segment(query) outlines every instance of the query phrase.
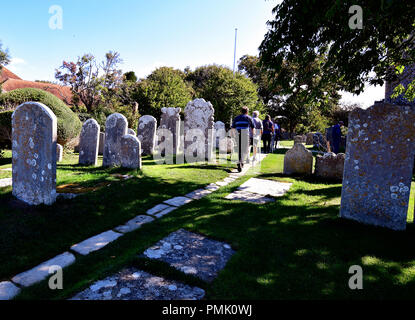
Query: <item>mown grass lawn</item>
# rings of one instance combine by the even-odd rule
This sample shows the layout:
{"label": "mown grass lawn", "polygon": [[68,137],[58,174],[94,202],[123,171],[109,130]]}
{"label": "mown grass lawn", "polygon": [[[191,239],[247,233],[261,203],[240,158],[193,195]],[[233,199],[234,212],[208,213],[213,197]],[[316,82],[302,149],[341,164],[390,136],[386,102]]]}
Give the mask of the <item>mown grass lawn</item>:
{"label": "mown grass lawn", "polygon": [[[181,281],[204,288],[209,299],[411,299],[415,292],[415,252],[412,245],[415,239],[415,229],[413,223],[413,201],[408,218],[409,224],[406,232],[396,232],[343,220],[338,217],[342,184],[321,181],[309,178],[289,178],[282,175],[284,149],[277,154],[271,154],[263,161],[261,170],[256,175],[254,171],[200,200],[191,202],[160,219],[124,236],[101,250],[86,256],[77,256],[77,262],[64,270],[64,290],[49,290],[46,281],[24,290],[17,299],[57,299],[68,298],[100,279],[117,271],[124,266],[135,266],[154,274]],[[187,173],[188,181],[172,179],[168,182],[162,181],[163,171],[176,170],[194,174],[195,166],[173,168],[153,167],[149,165],[141,178],[115,183],[109,187],[60,204],[54,210],[45,208],[48,221],[40,222],[40,229],[31,228],[41,238],[33,243],[20,240],[21,232],[14,237],[11,229],[2,240],[14,248],[14,241],[21,242],[20,255],[34,256],[23,245],[34,251],[60,247],[57,253],[61,253],[74,243],[74,237],[80,241],[98,230],[103,231],[127,220],[126,216],[134,216],[146,211],[149,198],[156,198],[159,203],[168,192],[184,193],[187,185],[194,189],[197,185]],[[147,247],[180,228],[204,234],[212,238],[230,243],[236,252],[218,278],[210,284],[183,274],[158,261],[152,261],[139,256]],[[273,203],[261,205],[223,199],[226,195],[254,175],[267,179],[292,182],[293,186],[287,194]],[[348,286],[349,277],[348,270],[351,265],[361,265],[364,273],[364,290],[350,290]],[[12,270],[17,264],[13,261],[1,270]],[[162,192],[149,186],[162,184],[166,189]],[[11,250],[7,256],[1,248],[2,259],[14,257]],[[44,236],[44,228],[52,232],[55,236]],[[27,220],[30,213],[14,212],[23,215]],[[4,228],[5,221],[0,220],[0,227]],[[62,218],[68,225],[61,225]],[[46,237],[51,243],[45,243]],[[0,217],[4,219],[5,212]]]}

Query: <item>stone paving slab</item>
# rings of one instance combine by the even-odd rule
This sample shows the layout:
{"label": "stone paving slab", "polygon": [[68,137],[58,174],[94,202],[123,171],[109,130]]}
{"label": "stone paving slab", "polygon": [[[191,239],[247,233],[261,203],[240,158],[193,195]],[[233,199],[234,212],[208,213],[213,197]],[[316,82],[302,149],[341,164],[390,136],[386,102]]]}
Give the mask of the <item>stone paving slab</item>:
{"label": "stone paving slab", "polygon": [[12,168],[2,168],[4,169],[0,169],[2,171],[12,171]]}
{"label": "stone paving slab", "polygon": [[66,267],[70,265],[75,262],[75,256],[68,252],[66,252],[53,258],[29,270],[19,274],[12,278],[12,281],[17,284],[27,287],[32,285],[45,279],[49,276],[49,268],[56,265],[62,268]]}
{"label": "stone paving slab", "polygon": [[160,218],[164,216],[165,215],[166,215],[174,210],[178,209],[176,208],[178,207],[169,207],[160,212],[156,214],[155,215],[156,218]]}
{"label": "stone paving slab", "polygon": [[92,237],[72,246],[71,250],[75,251],[80,254],[85,255],[86,255],[94,251],[96,251],[104,247],[108,244],[122,236],[122,234],[111,230],[102,233],[98,235]]}
{"label": "stone paving slab", "polygon": [[204,290],[197,287],[192,287],[180,282],[165,279],[148,273],[135,268],[126,268],[114,275],[94,283],[90,287],[74,296],[71,300],[199,300],[203,298],[205,294]]}
{"label": "stone paving slab", "polygon": [[213,192],[214,191],[218,190],[221,187],[217,185],[218,184],[212,183],[205,187],[206,190],[209,190]]}
{"label": "stone paving slab", "polygon": [[12,185],[12,178],[2,178],[4,179],[0,179],[0,187],[7,187]]}
{"label": "stone paving slab", "polygon": [[178,207],[186,204],[192,201],[193,200],[186,197],[182,196],[180,196],[164,201],[164,203],[165,203],[172,206]]}
{"label": "stone paving slab", "polygon": [[152,217],[144,215],[140,215],[130,220],[124,225],[118,226],[117,228],[113,229],[118,232],[125,233],[131,232],[141,227],[141,226],[154,220]]}
{"label": "stone paving slab", "polygon": [[148,210],[147,211],[146,213],[150,215],[153,215],[168,208],[170,208],[171,207],[165,204],[159,204],[154,207]]}
{"label": "stone paving slab", "polygon": [[269,180],[255,178],[251,178],[241,185],[237,190],[245,191],[251,193],[255,193],[260,194],[265,196],[268,195],[275,197],[279,197],[284,195],[288,191],[292,185],[292,183],[288,183]]}
{"label": "stone paving slab", "polygon": [[198,200],[211,193],[212,191],[204,189],[199,189],[185,195],[185,197],[192,198],[190,199]]}
{"label": "stone paving slab", "polygon": [[266,197],[262,195],[254,193],[252,193],[244,191],[236,191],[226,196],[225,199],[232,200],[236,200],[249,202],[259,204],[263,204],[271,202],[274,202],[275,200],[274,198]]}
{"label": "stone paving slab", "polygon": [[9,281],[2,281],[4,282],[0,282],[0,300],[10,300],[14,298],[15,296],[19,294],[20,290],[20,289],[11,282]]}
{"label": "stone paving slab", "polygon": [[216,278],[220,270],[224,268],[227,262],[235,252],[228,244],[209,239],[204,236],[181,229],[161,240],[149,248],[144,252],[144,256],[149,258],[163,261],[175,268],[187,274],[193,275],[205,281],[209,282]]}

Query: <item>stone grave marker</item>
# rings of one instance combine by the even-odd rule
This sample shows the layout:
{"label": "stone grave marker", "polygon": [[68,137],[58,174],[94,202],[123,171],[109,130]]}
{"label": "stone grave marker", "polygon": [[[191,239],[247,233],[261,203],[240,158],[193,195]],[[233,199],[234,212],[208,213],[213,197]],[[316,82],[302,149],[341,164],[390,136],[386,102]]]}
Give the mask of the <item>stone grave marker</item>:
{"label": "stone grave marker", "polygon": [[156,143],[156,138],[157,120],[153,116],[147,115],[143,115],[145,116],[140,117],[137,130],[137,136],[141,144],[142,155],[153,155]]}
{"label": "stone grave marker", "polygon": [[126,117],[119,113],[115,113],[108,116],[106,121],[105,142],[104,146],[103,165],[104,167],[108,167],[121,166],[122,159],[121,150],[121,140],[123,136],[127,134],[128,127],[128,123]]}
{"label": "stone grave marker", "polygon": [[298,143],[293,146],[293,148],[287,151],[284,157],[284,174],[302,174],[311,175],[313,166],[313,159],[312,152],[306,149],[306,148],[302,143]]}
{"label": "stone grave marker", "polygon": [[121,166],[124,168],[137,169],[141,169],[141,144],[137,137],[133,135],[128,134],[123,136],[121,140]]}
{"label": "stone grave marker", "polygon": [[81,132],[80,136],[79,151],[79,164],[84,165],[97,165],[100,131],[100,127],[96,120],[92,119],[88,119],[88,120],[84,122]]}
{"label": "stone grave marker", "polygon": [[337,154],[330,152],[325,154],[322,156],[318,155],[316,158],[315,170],[314,174],[318,177],[335,180],[342,180],[343,176],[345,156],[345,154],[341,153]]}

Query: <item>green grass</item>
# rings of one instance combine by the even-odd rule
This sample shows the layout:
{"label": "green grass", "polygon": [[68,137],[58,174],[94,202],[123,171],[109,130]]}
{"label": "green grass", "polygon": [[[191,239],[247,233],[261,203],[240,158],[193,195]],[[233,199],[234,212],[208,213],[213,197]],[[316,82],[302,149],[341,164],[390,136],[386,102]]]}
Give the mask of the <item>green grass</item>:
{"label": "green grass", "polygon": [[[310,178],[290,178],[282,176],[283,150],[278,150],[278,154],[271,154],[262,163],[260,178],[293,182],[292,188],[285,196],[272,203],[262,205],[226,200],[225,196],[253,175],[254,171],[200,200],[191,202],[160,219],[126,235],[103,249],[86,256],[77,256],[77,262],[64,270],[64,290],[49,290],[45,281],[22,291],[18,299],[61,299],[70,297],[80,290],[126,266],[135,266],[151,273],[202,287],[206,292],[208,299],[411,299],[415,292],[415,253],[413,249],[415,230],[412,220],[413,214],[413,201],[411,206],[407,231],[397,232],[356,223],[338,218],[341,184],[325,182]],[[150,206],[148,202],[158,203],[169,194],[183,194],[186,190],[195,189],[199,182],[192,181],[196,169],[201,176],[208,169],[191,166],[153,167],[149,162],[144,168],[144,175],[128,181],[115,183],[108,188],[57,204],[53,209],[43,208],[42,213],[14,212],[20,218],[8,217],[12,221],[22,221],[22,225],[16,223],[1,240],[14,248],[16,241],[22,245],[19,252],[20,268],[25,254],[33,257],[35,251],[49,252],[48,258],[67,249],[76,239],[81,240],[98,231],[103,231],[142,212]],[[229,243],[236,251],[216,280],[209,284],[181,273],[158,261],[151,261],[138,256],[148,247],[179,228],[201,233],[209,237]],[[352,290],[348,289],[349,267],[356,264],[363,266],[364,278],[364,290]],[[23,226],[28,219],[39,221],[29,232]],[[2,212],[0,219],[0,229],[7,225],[6,213]],[[3,255],[4,245],[1,250],[1,261],[14,256],[13,251]],[[165,180],[160,179],[171,170],[176,171]],[[18,264],[15,260],[8,264],[9,271]],[[221,177],[222,168],[215,168]],[[210,177],[204,177],[204,182],[210,181]],[[3,274],[7,268],[1,265]]]}

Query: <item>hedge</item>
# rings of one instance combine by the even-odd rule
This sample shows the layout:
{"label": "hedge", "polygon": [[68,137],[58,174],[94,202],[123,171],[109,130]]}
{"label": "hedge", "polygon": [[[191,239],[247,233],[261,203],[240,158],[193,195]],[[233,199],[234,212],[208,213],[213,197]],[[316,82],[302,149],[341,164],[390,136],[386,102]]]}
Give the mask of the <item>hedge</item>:
{"label": "hedge", "polygon": [[21,89],[17,89],[6,93],[0,94],[0,106],[6,107],[10,111],[0,112],[0,128],[3,132],[6,128],[11,131],[11,114],[16,107],[25,102],[34,101],[42,103],[49,107],[57,117],[57,125],[58,143],[64,145],[78,136],[81,130],[82,124],[77,116],[64,102],[52,94],[41,89],[29,88],[25,88]]}

